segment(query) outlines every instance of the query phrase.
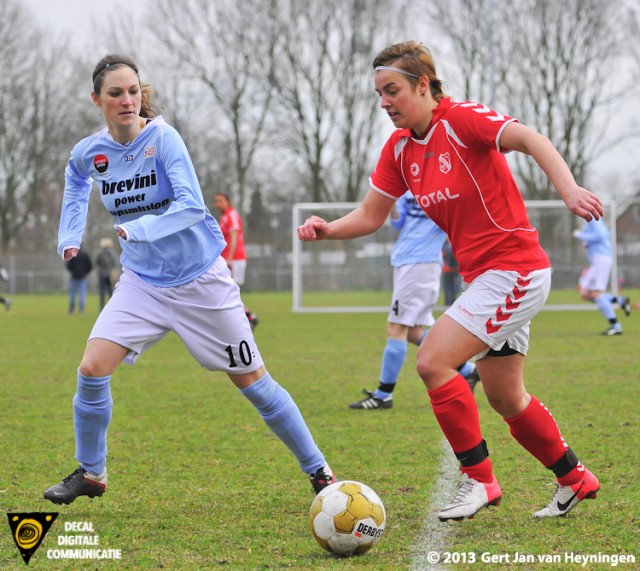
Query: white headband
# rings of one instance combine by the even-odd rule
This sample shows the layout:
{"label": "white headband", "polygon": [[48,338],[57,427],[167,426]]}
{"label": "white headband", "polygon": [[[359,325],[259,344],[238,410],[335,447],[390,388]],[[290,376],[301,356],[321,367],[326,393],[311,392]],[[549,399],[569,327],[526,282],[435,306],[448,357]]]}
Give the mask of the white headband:
{"label": "white headband", "polygon": [[397,72],[419,79],[421,76],[411,73],[398,67],[392,66],[384,66],[380,65],[380,66],[375,67],[374,72],[375,73],[379,71],[386,70]]}

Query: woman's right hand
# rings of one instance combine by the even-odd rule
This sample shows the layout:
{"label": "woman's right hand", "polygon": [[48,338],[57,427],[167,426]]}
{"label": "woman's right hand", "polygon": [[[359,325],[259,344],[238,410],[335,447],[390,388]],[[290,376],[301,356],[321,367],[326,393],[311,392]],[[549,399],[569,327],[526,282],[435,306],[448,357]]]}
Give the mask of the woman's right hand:
{"label": "woman's right hand", "polygon": [[66,262],[77,256],[78,250],[78,248],[70,248],[64,250],[63,257],[64,261]]}
{"label": "woman's right hand", "polygon": [[314,241],[324,239],[328,237],[329,227],[328,223],[323,219],[315,215],[313,215],[304,222],[304,224],[298,227],[297,232],[298,238],[302,241]]}

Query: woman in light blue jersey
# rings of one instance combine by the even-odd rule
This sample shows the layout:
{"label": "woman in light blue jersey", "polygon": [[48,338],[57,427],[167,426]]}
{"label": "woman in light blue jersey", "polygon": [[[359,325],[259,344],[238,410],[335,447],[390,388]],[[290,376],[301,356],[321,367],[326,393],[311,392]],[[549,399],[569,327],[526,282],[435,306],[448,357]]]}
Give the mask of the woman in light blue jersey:
{"label": "woman in light blue jersey", "polygon": [[603,219],[586,222],[581,230],[575,230],[573,236],[583,241],[588,253],[589,266],[580,276],[578,288],[582,299],[596,304],[609,325],[602,335],[607,336],[621,335],[623,330],[622,326],[617,319],[614,304],[618,304],[628,317],[631,312],[631,306],[630,299],[621,295],[614,295],[607,291],[611,275],[613,262],[611,245],[610,232]]}
{"label": "woman in light blue jersey", "polygon": [[[442,250],[447,235],[427,215],[418,204],[410,190],[396,201],[389,220],[392,227],[400,232],[391,254],[391,264],[393,268],[393,290],[386,331],[387,339],[383,352],[378,387],[373,391],[363,389],[365,398],[349,404],[350,409],[371,410],[387,409],[393,407],[393,395],[400,372],[406,359],[409,342],[419,347],[435,320],[432,312],[438,300],[443,261]],[[473,390],[479,379],[475,364],[469,360],[457,369]]]}
{"label": "woman in light blue jersey", "polygon": [[94,325],[77,372],[77,392],[73,400],[76,458],[81,465],[61,482],[44,491],[44,497],[58,504],[69,504],[79,496],[100,497],[107,487],[107,432],[112,410],[110,378],[122,361],[132,364],[143,352],[174,330],[200,365],[212,371],[224,371],[244,396],[255,406],[268,426],[289,448],[308,477],[316,493],[336,480],[290,395],[267,372],[244,311],[239,289],[220,254],[225,244],[220,228],[206,207],[193,165],[181,136],[154,111],[148,85],[140,82],[137,65],[125,55],[107,55],[97,64],[93,74],[92,103],[102,111],[107,127],[82,140],[73,149],[65,173],[65,187],[57,250],[66,262],[76,256],[81,245],[92,183],[96,183],[103,203],[113,216],[122,251],[123,273],[113,294]]}

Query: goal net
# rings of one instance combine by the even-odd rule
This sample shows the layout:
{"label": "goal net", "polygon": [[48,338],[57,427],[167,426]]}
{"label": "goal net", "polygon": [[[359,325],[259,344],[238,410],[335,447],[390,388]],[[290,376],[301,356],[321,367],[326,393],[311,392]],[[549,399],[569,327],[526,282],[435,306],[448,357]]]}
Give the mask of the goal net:
{"label": "goal net", "polygon": [[[325,240],[316,242],[300,242],[296,230],[313,213],[329,221],[340,217],[357,207],[359,203],[344,202],[340,203],[296,203],[293,208],[292,225],[292,265],[293,311],[314,313],[361,312],[388,312],[391,299],[393,272],[390,262],[390,255],[398,234],[387,222],[375,233],[365,237],[344,241]],[[582,226],[582,220],[570,212],[562,201],[526,201],[530,222],[538,230],[541,242],[552,262],[552,291],[545,310],[590,310],[596,306],[581,301],[576,288],[580,274],[588,264],[586,252],[581,241],[573,237],[573,231]],[[614,261],[610,289],[615,294],[618,290],[617,267],[617,239],[615,225],[609,222],[616,220],[615,203],[605,203],[605,221],[610,229]],[[441,291],[440,303],[435,309],[439,311],[444,310]]]}

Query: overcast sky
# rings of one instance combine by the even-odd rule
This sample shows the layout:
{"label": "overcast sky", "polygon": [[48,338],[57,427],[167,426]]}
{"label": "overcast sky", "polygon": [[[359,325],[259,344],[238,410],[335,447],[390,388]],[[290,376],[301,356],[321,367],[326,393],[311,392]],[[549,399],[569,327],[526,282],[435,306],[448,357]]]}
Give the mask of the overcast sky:
{"label": "overcast sky", "polygon": [[147,0],[21,0],[24,4],[28,6],[37,17],[41,24],[52,30],[55,35],[62,34],[67,35],[74,45],[82,44],[90,38],[90,32],[93,28],[92,22],[99,22],[101,17],[107,14],[122,12],[124,18],[130,15],[139,17],[143,16],[143,9],[147,4]]}
{"label": "overcast sky", "polygon": [[[121,13],[123,18],[143,18],[145,6],[153,7],[153,0],[22,0],[35,13],[41,24],[49,28],[54,36],[65,35],[74,46],[86,46],[91,40],[91,30],[99,29],[99,20],[107,14],[111,17],[115,13]],[[608,193],[626,195],[631,189],[632,181],[638,178],[636,139],[635,144],[625,144],[615,148],[612,152],[604,153],[595,163],[594,173],[598,178],[610,181],[606,186],[623,188],[608,188]],[[626,102],[622,112],[616,115],[613,121],[607,120],[612,123],[613,132],[625,130],[630,121],[638,121],[637,102]],[[442,62],[440,68],[447,67]]]}

